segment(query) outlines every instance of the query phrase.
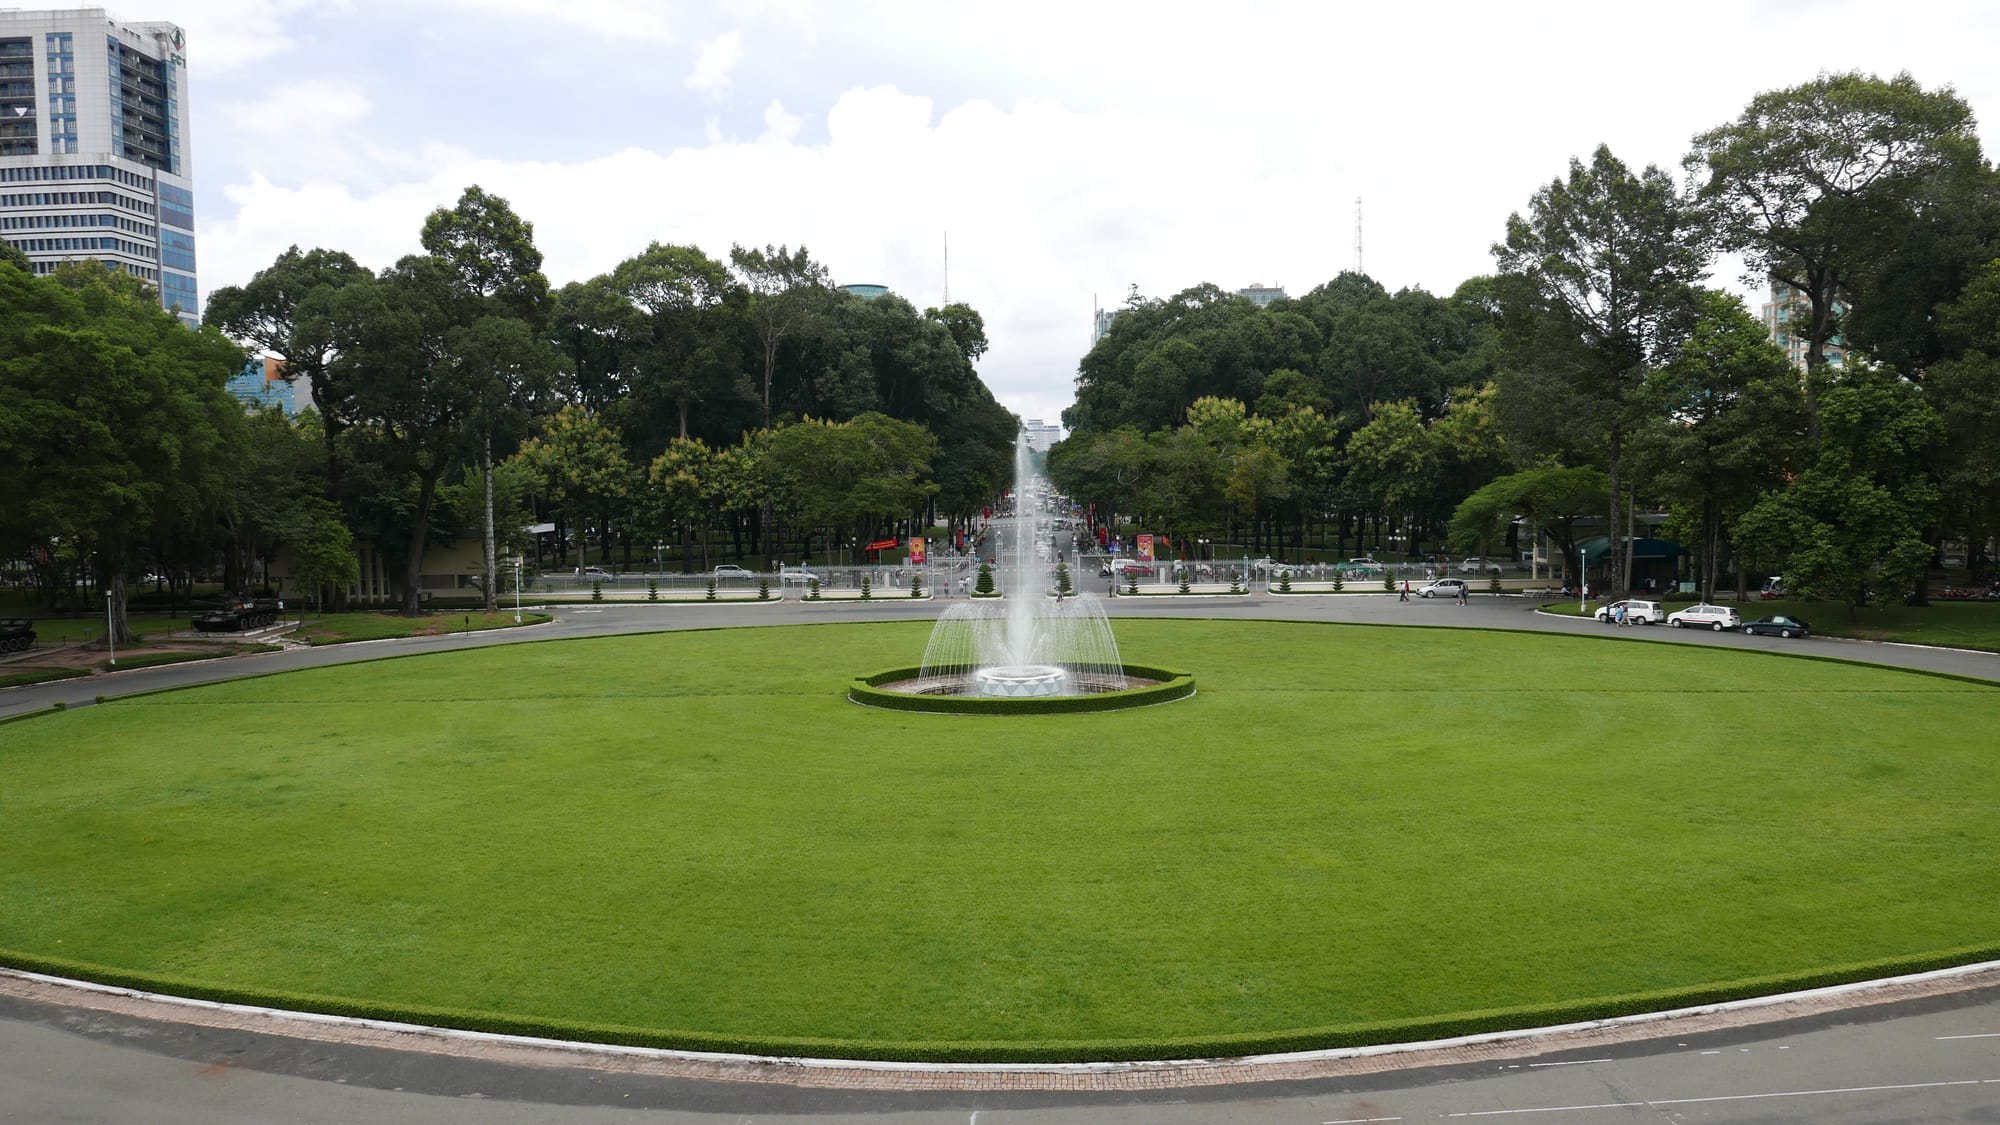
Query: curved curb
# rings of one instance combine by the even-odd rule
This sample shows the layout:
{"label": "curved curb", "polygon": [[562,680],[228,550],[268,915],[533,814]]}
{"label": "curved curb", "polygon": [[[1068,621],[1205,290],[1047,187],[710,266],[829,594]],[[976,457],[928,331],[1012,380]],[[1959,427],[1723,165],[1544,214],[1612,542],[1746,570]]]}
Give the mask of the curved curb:
{"label": "curved curb", "polygon": [[1051,1090],[1123,1090],[1228,1085],[1453,1065],[1483,1059],[1537,1055],[1592,1045],[1768,1023],[1828,1012],[2000,986],[2000,960],[1963,966],[1741,1000],[1581,1022],[1426,1041],[1240,1057],[1120,1062],[951,1064],[746,1055],[575,1042],[280,1009],[175,996],[18,970],[0,969],[0,992],[32,1001],[113,1010],[130,1016],[431,1054],[493,1056],[504,1051],[510,1063],[550,1066],[611,1065],[658,1075],[856,1089]]}

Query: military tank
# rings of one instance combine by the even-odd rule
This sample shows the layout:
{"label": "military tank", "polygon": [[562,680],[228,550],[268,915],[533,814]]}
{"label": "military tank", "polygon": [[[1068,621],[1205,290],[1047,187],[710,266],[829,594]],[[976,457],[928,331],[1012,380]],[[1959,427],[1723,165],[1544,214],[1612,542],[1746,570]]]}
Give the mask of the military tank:
{"label": "military tank", "polygon": [[283,603],[270,599],[229,598],[220,607],[193,616],[192,623],[197,632],[237,632],[264,628],[276,623]]}
{"label": "military tank", "polygon": [[0,618],[0,654],[24,651],[34,645],[37,635],[34,629],[32,620],[24,618]]}

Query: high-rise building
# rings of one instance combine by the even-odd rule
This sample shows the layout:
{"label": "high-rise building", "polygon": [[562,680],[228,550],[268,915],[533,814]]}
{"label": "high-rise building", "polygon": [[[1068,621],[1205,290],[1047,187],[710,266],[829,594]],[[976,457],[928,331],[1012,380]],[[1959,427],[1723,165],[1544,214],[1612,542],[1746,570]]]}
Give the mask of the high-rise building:
{"label": "high-rise building", "polygon": [[1265,286],[1260,283],[1253,283],[1252,285],[1236,291],[1236,295],[1247,299],[1261,307],[1288,296],[1282,286]]}
{"label": "high-rise building", "polygon": [[[1796,368],[1803,371],[1807,368],[1808,327],[1806,323],[1812,312],[1806,297],[1784,282],[1773,279],[1771,283],[1770,300],[1762,305],[1761,314],[1771,341],[1781,349]],[[1823,354],[1829,367],[1839,368],[1845,365],[1846,351],[1841,337],[1835,336],[1824,347]],[[1844,304],[1836,300],[1834,308],[1836,315],[1845,311]]]}
{"label": "high-rise building", "polygon": [[26,253],[37,273],[48,273],[64,261],[95,259],[156,285],[163,305],[191,324],[199,316],[183,30],[169,22],[123,23],[94,7],[66,10],[0,10],[0,236]]}
{"label": "high-rise building", "polygon": [[1036,452],[1046,452],[1052,445],[1061,441],[1063,437],[1061,426],[1057,424],[1046,424],[1040,419],[1028,419],[1023,426],[1027,445]]}

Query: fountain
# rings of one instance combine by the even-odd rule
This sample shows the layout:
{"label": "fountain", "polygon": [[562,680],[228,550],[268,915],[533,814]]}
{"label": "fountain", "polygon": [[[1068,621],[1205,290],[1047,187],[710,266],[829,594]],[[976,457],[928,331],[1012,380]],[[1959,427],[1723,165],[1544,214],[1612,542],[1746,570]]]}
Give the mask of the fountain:
{"label": "fountain", "polygon": [[1052,532],[1044,518],[1045,485],[1034,473],[1025,433],[1016,439],[1013,511],[991,525],[1005,539],[997,558],[1002,599],[981,598],[951,606],[936,623],[919,668],[896,670],[858,679],[848,694],[855,701],[904,710],[968,711],[1021,710],[1094,710],[1159,702],[1193,693],[1192,677],[1168,670],[1124,665],[1101,602],[1088,592],[1052,590],[1048,577]]}

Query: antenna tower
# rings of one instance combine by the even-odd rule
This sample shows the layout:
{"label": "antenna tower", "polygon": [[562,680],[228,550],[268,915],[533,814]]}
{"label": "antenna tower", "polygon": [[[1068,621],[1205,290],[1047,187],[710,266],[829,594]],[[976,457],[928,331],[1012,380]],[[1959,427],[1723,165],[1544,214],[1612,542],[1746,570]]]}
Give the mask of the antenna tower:
{"label": "antenna tower", "polygon": [[1365,275],[1363,257],[1362,198],[1357,196],[1355,202],[1354,264],[1354,270],[1359,275]]}
{"label": "antenna tower", "polygon": [[949,263],[948,232],[945,232],[943,250],[943,288],[941,298],[941,304],[947,306],[951,304],[951,300],[949,288]]}

